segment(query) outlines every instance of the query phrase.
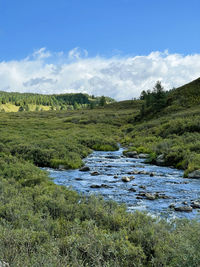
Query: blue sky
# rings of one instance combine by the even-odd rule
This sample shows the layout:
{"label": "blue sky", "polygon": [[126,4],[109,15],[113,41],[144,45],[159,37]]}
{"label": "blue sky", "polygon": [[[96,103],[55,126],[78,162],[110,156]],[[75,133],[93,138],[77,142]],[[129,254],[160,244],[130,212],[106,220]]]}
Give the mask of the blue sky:
{"label": "blue sky", "polygon": [[[140,90],[151,87],[156,79],[160,79],[168,89],[173,86],[177,86],[200,76],[199,64],[200,46],[200,18],[199,14],[200,6],[200,0],[59,0],[0,0],[0,75],[1,79],[0,90],[6,90],[31,91],[44,93],[78,91],[97,93],[108,93],[112,96],[121,99],[138,96]],[[46,70],[53,64],[53,69],[65,70],[66,76],[72,76],[74,64],[81,70],[73,80],[62,80],[62,70],[59,77]],[[169,79],[175,71],[180,78]],[[145,68],[153,68],[156,63],[156,68],[147,72]],[[121,90],[126,87],[129,93]],[[40,73],[35,71],[40,68]],[[119,84],[121,89],[116,89]],[[84,69],[79,67],[84,65]],[[159,72],[160,67],[163,71]]]}
{"label": "blue sky", "polygon": [[98,54],[105,56],[110,56],[120,51],[124,55],[136,55],[147,54],[153,51],[163,51],[167,49],[172,53],[179,53],[188,54],[200,52],[200,36],[199,32],[200,26],[200,15],[199,17],[200,4],[200,0],[90,0],[4,0],[0,0],[0,59],[4,60],[24,57],[35,49],[46,47],[50,50],[55,51],[68,51],[78,46],[87,50],[90,56]]}

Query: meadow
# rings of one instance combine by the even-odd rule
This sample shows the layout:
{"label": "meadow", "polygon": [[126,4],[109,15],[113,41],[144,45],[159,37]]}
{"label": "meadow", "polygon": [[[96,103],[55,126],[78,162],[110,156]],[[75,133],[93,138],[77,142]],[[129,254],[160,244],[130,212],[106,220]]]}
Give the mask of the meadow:
{"label": "meadow", "polygon": [[[119,142],[129,149],[150,153],[152,162],[159,153],[165,153],[167,159],[166,164],[172,164],[185,169],[194,168],[198,161],[198,151],[194,142],[199,142],[198,123],[199,112],[198,107],[187,109],[180,109],[175,112],[170,111],[150,119],[137,122],[136,118],[141,109],[142,101],[125,101],[91,109],[84,109],[72,111],[53,111],[4,113],[0,113],[0,260],[7,262],[12,266],[173,266],[200,266],[200,251],[199,246],[200,224],[196,221],[179,220],[168,222],[151,217],[143,213],[127,213],[125,205],[119,205],[112,201],[105,201],[100,197],[86,197],[78,194],[69,188],[55,185],[40,167],[67,168],[80,168],[83,164],[82,159],[94,150],[117,150]],[[188,160],[188,165],[182,163]]]}

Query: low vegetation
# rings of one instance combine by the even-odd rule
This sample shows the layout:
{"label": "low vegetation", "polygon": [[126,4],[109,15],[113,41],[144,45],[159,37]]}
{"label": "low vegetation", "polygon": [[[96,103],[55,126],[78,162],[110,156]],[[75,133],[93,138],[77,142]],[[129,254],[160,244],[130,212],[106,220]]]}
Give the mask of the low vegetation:
{"label": "low vegetation", "polygon": [[186,170],[184,175],[200,166],[200,146],[199,121],[200,111],[198,106],[185,107],[177,104],[177,100],[169,105],[167,101],[169,94],[161,109],[149,111],[148,119],[140,113],[146,99],[109,104],[105,104],[98,108],[75,110],[5,113],[0,113],[0,260],[7,262],[12,266],[137,266],[200,266],[200,247],[199,242],[200,224],[196,221],[179,220],[168,222],[140,213],[131,214],[126,212],[126,207],[111,201],[105,201],[100,197],[92,196],[88,197],[80,195],[66,187],[55,185],[40,167],[67,168],[80,168],[83,164],[82,159],[94,150],[117,150],[120,142],[129,149],[150,154],[150,160],[154,163],[158,155],[163,154],[166,165],[172,165]]}

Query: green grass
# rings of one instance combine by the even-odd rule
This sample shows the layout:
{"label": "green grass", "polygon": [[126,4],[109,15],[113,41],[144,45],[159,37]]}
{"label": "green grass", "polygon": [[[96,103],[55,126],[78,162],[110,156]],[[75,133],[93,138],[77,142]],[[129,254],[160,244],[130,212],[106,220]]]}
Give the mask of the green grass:
{"label": "green grass", "polygon": [[118,104],[114,103],[98,109],[73,111],[61,111],[6,113],[0,113],[0,260],[7,262],[12,266],[144,266],[200,266],[200,245],[199,241],[200,229],[200,224],[195,221],[178,220],[174,222],[168,222],[156,219],[141,213],[127,214],[125,205],[119,205],[111,201],[105,201],[100,197],[84,197],[65,187],[56,185],[49,179],[48,174],[37,167],[51,167],[58,168],[60,164],[67,168],[79,168],[82,164],[82,159],[92,152],[92,149],[101,150],[115,150],[119,141],[131,150],[151,154],[152,160],[161,153],[165,154],[166,164],[173,164],[190,171],[199,166],[200,140],[198,121],[200,112],[199,107],[158,115],[150,120],[136,123],[134,119],[139,112],[141,102],[135,101],[126,101]]}

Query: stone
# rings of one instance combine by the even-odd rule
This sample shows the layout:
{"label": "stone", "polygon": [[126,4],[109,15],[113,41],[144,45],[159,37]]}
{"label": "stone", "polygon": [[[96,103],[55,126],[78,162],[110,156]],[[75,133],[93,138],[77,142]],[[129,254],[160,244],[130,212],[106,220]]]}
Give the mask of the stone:
{"label": "stone", "polygon": [[160,154],[156,159],[156,163],[159,165],[163,165],[165,162],[164,158],[164,154]]}
{"label": "stone", "polygon": [[113,178],[117,179],[119,177],[116,175],[114,175]]}
{"label": "stone", "polygon": [[140,157],[138,158],[145,159],[149,157],[149,154],[141,153],[137,156]]}
{"label": "stone", "polygon": [[125,152],[125,156],[127,157],[134,158],[138,158],[138,154],[137,151],[128,151],[130,152]]}
{"label": "stone", "polygon": [[141,196],[137,196],[136,199],[143,199],[143,197]]}
{"label": "stone", "polygon": [[191,206],[180,206],[178,207],[174,207],[175,212],[176,211],[185,212],[192,212],[192,210],[193,210]]}
{"label": "stone", "polygon": [[96,189],[97,188],[101,188],[101,185],[91,185],[90,188],[95,188]]}
{"label": "stone", "polygon": [[58,168],[60,170],[64,170],[65,168],[65,166],[60,164]]}
{"label": "stone", "polygon": [[191,203],[191,207],[195,209],[196,209],[200,208],[200,201],[192,201]]}
{"label": "stone", "polygon": [[153,177],[154,175],[153,171],[151,174],[150,172],[150,177]]}
{"label": "stone", "polygon": [[80,171],[84,171],[82,172],[90,171],[90,168],[87,166],[83,166],[83,167],[78,170]]}
{"label": "stone", "polygon": [[200,179],[200,170],[196,170],[188,174],[188,178],[199,179]]}
{"label": "stone", "polygon": [[96,176],[100,174],[96,171],[95,171],[91,173],[90,172],[91,176]]}
{"label": "stone", "polygon": [[84,179],[80,178],[75,178],[76,181],[82,181]]}
{"label": "stone", "polygon": [[127,190],[131,192],[136,192],[136,189],[135,188],[131,188]]}
{"label": "stone", "polygon": [[122,176],[122,181],[125,182],[130,182],[131,180],[129,177],[125,176],[123,178]]}
{"label": "stone", "polygon": [[175,204],[173,203],[172,202],[169,206],[169,208],[173,208],[174,209],[175,208]]}
{"label": "stone", "polygon": [[155,200],[156,198],[157,197],[153,194],[147,193],[145,193],[145,197],[149,200]]}
{"label": "stone", "polygon": [[146,193],[144,192],[140,192],[139,191],[138,196],[145,197]]}
{"label": "stone", "polygon": [[164,194],[160,194],[156,193],[156,198],[163,199],[169,199],[170,197]]}

